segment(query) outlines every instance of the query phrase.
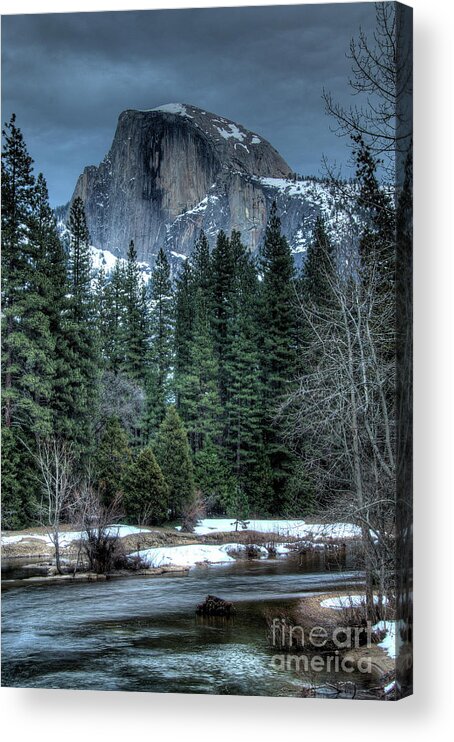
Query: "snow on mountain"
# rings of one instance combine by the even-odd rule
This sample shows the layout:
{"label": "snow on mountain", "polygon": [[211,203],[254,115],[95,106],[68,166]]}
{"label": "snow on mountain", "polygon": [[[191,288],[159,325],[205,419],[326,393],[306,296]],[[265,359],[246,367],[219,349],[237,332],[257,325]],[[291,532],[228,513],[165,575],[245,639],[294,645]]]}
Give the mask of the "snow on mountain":
{"label": "snow on mountain", "polygon": [[[126,266],[127,262],[125,258],[119,256],[106,249],[102,249],[90,244],[91,265],[94,278],[102,267],[108,276],[113,270],[117,261],[123,266]],[[71,233],[64,221],[59,219],[57,222],[57,227],[60,238],[67,251],[69,251]],[[149,264],[145,262],[138,262],[140,276],[145,284],[149,281],[151,274],[151,268]]]}
{"label": "snow on mountain", "polygon": [[[106,274],[110,274],[115,266],[116,262],[119,261],[121,265],[125,266],[127,263],[127,259],[119,257],[107,250],[103,250],[91,245],[90,247],[92,266],[93,271],[97,272],[102,266]],[[151,269],[148,263],[144,262],[138,262],[138,266],[142,280],[146,283],[149,279],[151,274]]]}
{"label": "snow on mountain", "polygon": [[283,231],[287,238],[296,262],[300,264],[308,247],[313,239],[316,220],[319,215],[323,218],[328,235],[334,244],[340,244],[347,239],[351,240],[356,235],[360,222],[356,204],[356,191],[354,185],[345,183],[340,186],[312,178],[301,179],[287,178],[262,178],[257,179],[264,188],[269,200],[275,201],[281,221]]}
{"label": "snow on mountain", "polygon": [[151,109],[147,109],[150,111],[157,112],[171,113],[173,114],[185,116],[189,118],[193,118],[187,112],[185,105],[180,103],[170,103],[162,106]]}

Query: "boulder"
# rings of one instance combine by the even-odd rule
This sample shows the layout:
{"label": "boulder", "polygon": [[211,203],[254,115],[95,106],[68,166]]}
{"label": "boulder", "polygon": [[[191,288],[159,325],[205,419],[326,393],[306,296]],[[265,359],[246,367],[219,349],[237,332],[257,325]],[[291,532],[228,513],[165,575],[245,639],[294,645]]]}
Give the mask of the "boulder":
{"label": "boulder", "polygon": [[197,615],[214,616],[232,616],[236,612],[232,603],[216,596],[208,595],[203,603],[201,603],[197,606],[196,611]]}

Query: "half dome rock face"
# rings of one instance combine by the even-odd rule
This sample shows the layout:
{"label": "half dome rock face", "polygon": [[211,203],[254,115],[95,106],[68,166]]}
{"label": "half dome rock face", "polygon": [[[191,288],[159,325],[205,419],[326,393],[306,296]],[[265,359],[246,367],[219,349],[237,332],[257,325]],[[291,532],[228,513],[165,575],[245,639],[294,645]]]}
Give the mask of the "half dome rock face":
{"label": "half dome rock face", "polygon": [[169,104],[149,111],[126,110],[120,116],[111,149],[100,165],[87,167],[79,178],[73,196],[80,196],[84,202],[91,241],[96,247],[121,255],[125,255],[130,239],[134,240],[140,260],[151,264],[161,245],[170,253],[188,255],[201,229],[205,230],[211,242],[219,230],[240,229],[244,241],[252,251],[256,249],[263,237],[272,195],[269,182],[281,182],[291,176],[291,169],[275,149],[262,137],[227,119],[186,104]]}

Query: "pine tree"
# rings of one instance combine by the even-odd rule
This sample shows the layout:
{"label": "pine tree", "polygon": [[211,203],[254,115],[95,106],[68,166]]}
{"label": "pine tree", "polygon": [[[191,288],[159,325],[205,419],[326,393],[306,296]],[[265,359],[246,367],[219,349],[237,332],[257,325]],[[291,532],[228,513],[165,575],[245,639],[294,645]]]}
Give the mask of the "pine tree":
{"label": "pine tree", "polygon": [[203,230],[201,230],[199,237],[195,243],[194,248],[190,257],[190,263],[192,271],[192,278],[196,287],[201,289],[204,299],[208,307],[212,300],[212,287],[211,264],[209,245],[207,238]]}
{"label": "pine tree", "polygon": [[236,531],[240,528],[248,526],[246,519],[248,518],[250,508],[247,496],[241,484],[237,483],[235,489],[235,493],[228,512],[228,515],[235,518],[235,529]]}
{"label": "pine tree", "polygon": [[92,440],[92,426],[96,407],[100,365],[98,340],[96,330],[96,319],[91,282],[91,261],[88,232],[83,203],[80,197],[76,197],[71,207],[69,222],[71,234],[69,270],[69,284],[70,294],[68,304],[68,320],[66,329],[71,356],[69,366],[71,372],[68,376],[67,383],[72,411],[72,438],[82,451],[88,450],[87,441]]}
{"label": "pine tree", "polygon": [[128,518],[134,523],[161,524],[167,518],[168,510],[168,487],[161,470],[157,462],[152,449],[148,447],[142,450],[134,461],[128,467],[125,473],[122,484],[124,494],[123,498]]}
{"label": "pine tree", "polygon": [[222,407],[218,388],[219,368],[214,349],[209,315],[201,289],[198,289],[195,298],[193,332],[193,337],[189,347],[189,359],[187,368],[181,375],[179,379],[179,412],[186,425],[192,450],[195,453],[205,446],[208,441],[219,445],[221,441],[222,427]]}
{"label": "pine tree", "polygon": [[301,297],[303,302],[311,303],[316,306],[329,306],[333,302],[332,289],[332,282],[330,278],[335,273],[335,262],[334,249],[327,234],[323,218],[318,215],[315,226],[313,239],[307,250],[301,278]]}
{"label": "pine tree", "polygon": [[172,518],[180,517],[185,509],[194,499],[195,492],[193,468],[187,434],[182,422],[174,406],[170,406],[160,427],[156,438],[153,444],[153,449],[169,489],[169,496],[168,503]]}
{"label": "pine tree", "polygon": [[150,291],[152,308],[151,315],[151,338],[150,359],[147,386],[147,406],[148,410],[147,431],[149,436],[155,433],[165,416],[166,406],[169,402],[172,365],[172,356],[174,313],[174,303],[173,292],[170,277],[170,268],[166,254],[161,247],[157,256],[155,266],[152,274]]}
{"label": "pine tree", "polygon": [[102,364],[105,368],[108,363],[108,335],[109,313],[106,268],[106,262],[103,256],[102,261],[97,273],[94,291],[96,318],[97,334],[99,341],[99,350]]}
{"label": "pine tree", "polygon": [[194,473],[196,488],[202,495],[211,513],[218,514],[231,513],[236,490],[236,483],[231,471],[231,467],[227,461],[223,451],[220,447],[208,439],[205,443],[203,448],[197,451],[194,456]]}
{"label": "pine tree", "polygon": [[225,233],[221,230],[218,235],[215,248],[213,250],[211,260],[212,282],[212,308],[210,307],[210,317],[213,330],[214,346],[219,368],[219,376],[218,380],[221,402],[224,404],[228,396],[228,381],[225,371],[225,363],[227,355],[227,331],[228,319],[231,309],[232,292],[235,268],[233,252],[231,243]]}
{"label": "pine tree", "polygon": [[231,238],[231,245],[234,258],[234,271],[228,308],[225,347],[225,374],[227,389],[227,398],[225,404],[224,446],[228,452],[233,474],[246,497],[253,488],[253,484],[259,467],[260,451],[262,447],[262,390],[260,374],[259,330],[258,326],[259,286],[256,268],[246,248],[241,242],[239,233],[233,232]]}
{"label": "pine tree", "polygon": [[35,349],[34,390],[33,395],[36,402],[46,408],[41,417],[46,422],[40,433],[49,434],[51,430],[56,433],[56,422],[60,412],[61,390],[66,381],[68,370],[64,325],[67,306],[67,262],[63,247],[59,239],[54,215],[49,203],[47,185],[43,175],[39,173],[36,182],[30,234],[35,256],[35,266],[32,280],[29,284],[29,292],[35,291],[36,296],[31,313],[31,341]]}
{"label": "pine tree", "polygon": [[143,384],[146,376],[146,368],[148,324],[147,308],[137,260],[137,253],[132,239],[128,250],[127,263],[124,278],[124,308],[122,332],[122,339],[124,351],[123,371],[130,378]]}
{"label": "pine tree", "polygon": [[[315,367],[320,353],[313,353],[312,330],[306,315],[328,310],[334,302],[334,297],[332,291],[332,280],[336,270],[335,262],[334,249],[327,234],[324,222],[321,216],[317,216],[313,239],[307,250],[304,264],[302,269],[298,286],[298,297],[300,305],[298,313],[300,319],[299,328],[299,343],[301,347],[300,367],[303,363],[302,371],[307,374]],[[311,346],[311,359],[308,355],[309,346]]]}
{"label": "pine tree", "polygon": [[9,427],[3,425],[1,435],[2,472],[1,513],[2,529],[20,529],[28,526],[32,520],[37,489],[37,482],[35,464],[30,448],[34,443],[34,438],[27,434],[25,430],[15,425]]}
{"label": "pine tree", "polygon": [[281,233],[281,226],[275,202],[273,203],[267,227],[261,259],[261,266],[263,275],[261,317],[263,331],[262,340],[262,371],[264,414],[264,438],[273,478],[274,501],[271,507],[275,513],[279,513],[282,500],[287,482],[291,473],[291,454],[283,442],[276,425],[275,418],[278,406],[289,389],[296,370],[296,326],[294,309],[295,299],[295,280],[293,259],[286,239]]}
{"label": "pine tree", "polygon": [[185,260],[179,275],[176,280],[175,303],[174,355],[174,384],[178,410],[181,406],[181,385],[189,369],[191,353],[190,349],[193,337],[195,285],[190,260]]}
{"label": "pine tree", "polygon": [[125,270],[121,260],[116,260],[110,278],[105,287],[105,319],[103,343],[106,355],[106,367],[116,375],[124,368],[125,360],[124,338],[125,306],[125,300],[124,296],[125,288]]}
{"label": "pine tree", "polygon": [[[336,301],[333,291],[335,280],[336,266],[334,249],[327,234],[325,224],[322,217],[318,216],[316,222],[312,241],[308,248],[298,283],[298,300],[297,313],[299,317],[299,356],[298,365],[300,374],[315,374],[320,361],[323,357],[323,348],[316,341],[311,319],[326,316],[331,312],[334,320]],[[293,471],[282,500],[282,514],[286,517],[301,516],[302,512],[306,514],[313,510],[315,503],[315,486],[308,468],[304,467],[303,461],[309,461],[320,456],[320,452],[313,449],[309,435],[299,441],[298,455],[293,462]]]}
{"label": "pine tree", "polygon": [[16,303],[17,330],[10,339],[14,348],[16,360],[16,367],[19,372],[15,386],[17,418],[21,424],[35,434],[49,435],[52,428],[52,419],[51,404],[54,369],[53,357],[56,339],[51,334],[48,309],[52,294],[50,289],[52,280],[47,259],[47,239],[49,235],[45,214],[46,206],[42,199],[47,197],[47,191],[41,177],[35,187],[33,210],[30,219],[28,250],[29,257],[28,272],[23,275],[24,282],[21,300]]}
{"label": "pine tree", "polygon": [[22,376],[27,373],[27,359],[26,355],[30,338],[22,323],[27,314],[29,303],[36,298],[35,292],[28,291],[29,282],[33,277],[36,258],[30,235],[35,192],[35,182],[32,171],[32,160],[28,153],[21,131],[16,125],[14,113],[3,131],[4,142],[1,167],[2,179],[2,300],[3,307],[2,324],[2,399],[4,424],[9,427],[14,423],[22,425],[32,423],[28,418],[28,411],[21,409],[23,404],[27,405],[30,391],[22,386]]}
{"label": "pine tree", "polygon": [[356,174],[359,186],[358,206],[365,226],[359,245],[361,277],[364,284],[375,282],[379,288],[373,320],[376,327],[384,323],[381,316],[384,308],[386,315],[386,323],[391,330],[386,336],[382,333],[381,350],[389,360],[393,361],[395,350],[395,338],[393,330],[396,324],[395,313],[389,314],[388,298],[395,294],[396,278],[396,239],[397,217],[396,209],[390,196],[379,183],[376,172],[380,161],[374,158],[369,147],[365,143],[361,134],[353,135],[354,153],[356,164]]}
{"label": "pine tree", "polygon": [[73,353],[71,347],[72,337],[69,307],[68,258],[57,232],[57,228],[54,217],[48,201],[47,187],[43,178],[39,174],[37,182],[41,189],[40,210],[42,215],[39,221],[41,225],[41,243],[46,255],[46,271],[50,280],[47,284],[47,297],[45,303],[45,311],[48,318],[50,332],[54,341],[53,361],[54,371],[52,381],[52,396],[50,404],[53,417],[52,429],[55,436],[70,437],[74,416],[74,400],[71,394],[71,385],[68,381],[72,374]]}
{"label": "pine tree", "polygon": [[106,423],[101,439],[96,451],[94,462],[95,475],[101,497],[106,505],[110,504],[118,493],[122,491],[122,482],[128,466],[132,463],[132,455],[127,434],[117,418],[109,418]]}
{"label": "pine tree", "polygon": [[13,115],[10,122],[5,128],[2,158],[2,282],[3,303],[2,336],[4,436],[2,453],[5,475],[3,486],[5,516],[14,525],[27,523],[32,517],[36,482],[33,452],[36,436],[48,436],[54,431],[58,414],[58,387],[60,375],[67,374],[61,363],[62,351],[62,321],[66,288],[65,262],[54,219],[48,200],[47,186],[41,173],[35,181],[32,172],[32,161],[27,152],[24,140]]}
{"label": "pine tree", "polygon": [[89,245],[89,236],[83,202],[80,197],[76,197],[71,206],[69,218],[69,227],[71,235],[70,248],[70,274],[72,301],[71,309],[75,322],[81,322],[86,320],[93,321],[93,305],[91,293],[91,259]]}
{"label": "pine tree", "polygon": [[275,501],[273,472],[269,455],[265,440],[265,433],[262,429],[262,440],[254,454],[254,463],[251,469],[251,476],[245,485],[250,510],[250,514],[262,517],[278,513],[283,514],[281,503],[285,495],[282,495],[277,510]]}

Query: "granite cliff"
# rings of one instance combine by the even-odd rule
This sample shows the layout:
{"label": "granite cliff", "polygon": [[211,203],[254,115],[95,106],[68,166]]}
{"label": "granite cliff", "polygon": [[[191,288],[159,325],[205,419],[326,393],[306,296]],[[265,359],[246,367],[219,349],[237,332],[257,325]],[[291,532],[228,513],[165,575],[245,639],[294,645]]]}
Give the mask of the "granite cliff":
{"label": "granite cliff", "polygon": [[283,228],[294,253],[302,255],[310,239],[317,214],[323,212],[330,230],[337,233],[348,217],[326,185],[311,179],[297,179],[279,153],[261,136],[228,119],[186,104],[169,104],[149,111],[126,110],[120,116],[110,151],[98,166],[88,166],[78,179],[73,196],[80,196],[84,202],[92,244],[97,248],[124,257],[130,240],[134,239],[140,261],[152,266],[157,252],[162,245],[175,262],[189,255],[196,237],[203,228],[212,244],[220,228],[229,233],[234,229],[240,230],[244,243],[255,253],[263,239],[268,215],[273,199],[277,202]]}

